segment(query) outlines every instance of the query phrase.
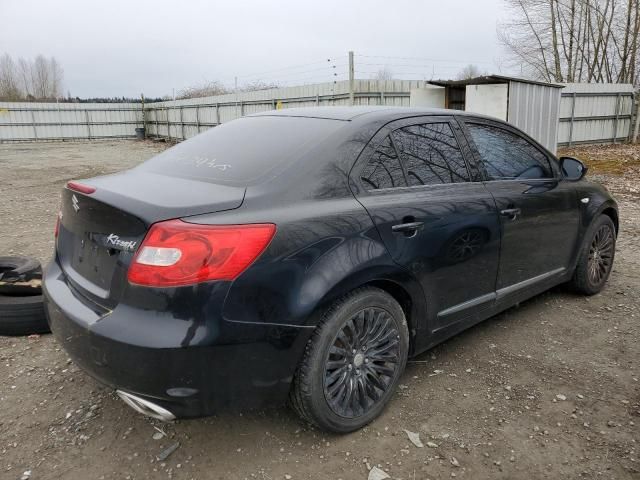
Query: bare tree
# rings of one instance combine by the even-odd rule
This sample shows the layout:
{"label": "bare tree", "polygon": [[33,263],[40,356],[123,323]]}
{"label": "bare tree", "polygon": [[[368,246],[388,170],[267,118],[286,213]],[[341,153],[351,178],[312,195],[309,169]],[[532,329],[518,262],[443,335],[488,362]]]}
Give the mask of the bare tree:
{"label": "bare tree", "polygon": [[279,83],[274,82],[270,82],[259,80],[255,80],[245,84],[240,90],[244,92],[255,91],[266,90],[280,87]]}
{"label": "bare tree", "polygon": [[[180,99],[206,97],[230,93],[234,90],[226,88],[220,81],[205,81],[204,83],[197,85],[185,88],[178,92],[176,98]],[[277,83],[267,82],[260,80],[254,80],[239,88],[238,91],[245,92],[271,89],[280,87]]]}
{"label": "bare tree", "polygon": [[48,60],[42,55],[38,55],[35,59],[31,67],[31,73],[33,93],[34,96],[39,99],[50,98],[51,78],[51,74]]}
{"label": "bare tree", "polygon": [[393,72],[389,67],[385,66],[377,71],[373,78],[375,80],[392,80],[394,76]]}
{"label": "bare tree", "polygon": [[638,45],[640,41],[640,0],[504,0],[510,12],[510,19],[499,26],[498,37],[510,55],[511,66],[520,66],[523,75],[552,82],[600,82],[640,84],[640,60],[638,56]]}
{"label": "bare tree", "polygon": [[462,69],[456,76],[456,80],[466,80],[478,77],[483,75],[480,70],[476,65],[470,64]]}
{"label": "bare tree", "polygon": [[179,91],[176,98],[181,99],[197,98],[224,94],[230,92],[219,81],[204,81],[203,83],[185,88]]}
{"label": "bare tree", "polygon": [[14,101],[22,99],[24,96],[19,86],[19,78],[17,66],[9,54],[4,54],[0,59],[0,99],[7,101]]}
{"label": "bare tree", "polygon": [[18,58],[18,73],[22,91],[24,92],[25,98],[34,98],[33,94],[32,83],[32,72],[31,63],[27,60],[23,58]]}
{"label": "bare tree", "polygon": [[63,96],[63,80],[64,72],[61,66],[58,62],[55,57],[51,57],[49,61],[49,65],[51,78],[51,88],[50,92],[52,97],[58,98]]}
{"label": "bare tree", "polygon": [[0,98],[11,100],[32,99],[52,99],[61,97],[63,90],[63,69],[54,57],[49,58],[39,55],[32,61],[22,58],[15,62],[7,53],[0,57]]}

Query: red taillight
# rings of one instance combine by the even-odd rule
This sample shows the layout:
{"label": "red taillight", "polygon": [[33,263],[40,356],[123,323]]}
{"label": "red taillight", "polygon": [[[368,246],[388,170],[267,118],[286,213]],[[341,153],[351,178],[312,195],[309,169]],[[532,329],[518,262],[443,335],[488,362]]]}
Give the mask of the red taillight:
{"label": "red taillight", "polygon": [[91,194],[95,192],[96,188],[92,186],[85,185],[77,182],[69,181],[66,185],[68,189],[81,193],[86,194]]}
{"label": "red taillight", "polygon": [[54,238],[58,239],[60,225],[62,214],[60,211],[57,216],[56,221],[54,232]]}
{"label": "red taillight", "polygon": [[157,287],[165,287],[185,285],[214,280],[232,280],[239,276],[265,249],[275,234],[276,228],[275,224],[220,225],[215,226],[192,224],[179,220],[170,220],[152,225],[134,258],[128,272],[128,278],[131,283]]}

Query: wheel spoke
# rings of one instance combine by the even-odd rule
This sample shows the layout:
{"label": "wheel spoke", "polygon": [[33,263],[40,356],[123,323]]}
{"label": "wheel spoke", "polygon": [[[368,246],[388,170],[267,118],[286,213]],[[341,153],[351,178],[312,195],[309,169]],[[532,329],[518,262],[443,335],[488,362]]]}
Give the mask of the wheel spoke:
{"label": "wheel spoke", "polygon": [[349,354],[348,353],[344,348],[338,347],[336,345],[332,345],[330,348],[329,353],[335,355],[342,357],[347,358]]}
{"label": "wheel spoke", "polygon": [[344,376],[347,370],[345,366],[341,368],[337,369],[332,373],[326,377],[326,381],[328,385],[333,383],[341,377]]}
{"label": "wheel spoke", "polygon": [[384,391],[385,389],[385,385],[384,383],[377,372],[372,368],[371,367],[367,367],[367,372],[366,372],[372,386]]}
{"label": "wheel spoke", "polygon": [[373,363],[371,368],[377,372],[375,373],[381,374],[388,377],[392,376],[394,373],[395,369],[386,365],[381,365]]}

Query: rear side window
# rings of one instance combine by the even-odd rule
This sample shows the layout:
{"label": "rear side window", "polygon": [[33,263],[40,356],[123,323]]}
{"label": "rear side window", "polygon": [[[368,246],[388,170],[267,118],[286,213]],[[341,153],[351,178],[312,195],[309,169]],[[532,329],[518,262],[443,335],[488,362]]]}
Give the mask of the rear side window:
{"label": "rear side window", "polygon": [[399,159],[389,137],[386,137],[376,149],[361,173],[360,177],[367,190],[373,190],[407,186]]}
{"label": "rear side window", "polygon": [[278,169],[283,169],[345,125],[343,121],[300,117],[270,116],[242,118],[211,129],[171,148],[142,164],[139,169],[171,176],[243,186],[259,182]]}
{"label": "rear side window", "polygon": [[547,156],[525,138],[503,129],[487,125],[473,124],[467,124],[468,129],[480,155],[480,159],[490,180],[513,179],[526,179],[553,178],[553,173]]}
{"label": "rear side window", "polygon": [[406,170],[409,186],[441,184],[469,181],[469,174],[462,154],[451,126],[447,123],[430,123],[403,127],[393,132],[393,137]]}

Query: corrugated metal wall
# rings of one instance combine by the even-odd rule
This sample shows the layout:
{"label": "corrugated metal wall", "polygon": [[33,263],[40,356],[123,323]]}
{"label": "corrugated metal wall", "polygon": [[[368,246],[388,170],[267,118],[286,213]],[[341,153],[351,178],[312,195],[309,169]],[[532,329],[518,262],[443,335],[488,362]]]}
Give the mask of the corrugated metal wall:
{"label": "corrugated metal wall", "polygon": [[524,131],[551,151],[555,153],[557,147],[558,113],[560,107],[561,89],[552,87],[526,83],[509,81],[508,122]]}
{"label": "corrugated metal wall", "polygon": [[609,143],[619,141],[625,141],[629,136],[632,128],[633,98],[633,86],[629,84],[578,84],[566,84],[562,92],[562,99],[560,107],[560,122],[558,130],[558,145],[568,145],[584,143]]}
{"label": "corrugated metal wall", "polygon": [[[540,141],[552,151],[559,145],[578,143],[607,142],[625,140],[631,132],[631,114],[633,106],[633,89],[631,85],[567,84],[565,90],[512,81],[509,85],[509,121]],[[223,95],[212,97],[145,104],[144,119],[148,135],[176,139],[185,139],[218,124],[249,114],[278,108],[349,105],[349,81],[336,82]],[[22,141],[111,138],[131,138],[135,136],[135,128],[143,126],[143,116],[140,103],[115,104],[63,103],[6,103],[0,103],[0,141]],[[354,105],[371,105],[409,106],[411,88],[425,87],[425,81],[381,80],[355,80],[354,85]]]}
{"label": "corrugated metal wall", "polygon": [[[281,108],[320,106],[349,106],[349,81],[340,81],[333,83],[326,83],[223,95],[194,99],[170,101],[150,104],[146,105],[145,112],[148,135],[178,139],[189,138],[211,127],[249,114]],[[409,89],[424,85],[424,82],[395,80],[384,81],[368,80],[356,80],[354,87],[354,105],[372,105],[409,106]]]}
{"label": "corrugated metal wall", "polygon": [[142,112],[140,104],[130,103],[42,103],[0,102],[0,141],[72,140],[79,139],[114,138],[135,137],[135,127],[142,127]]}

